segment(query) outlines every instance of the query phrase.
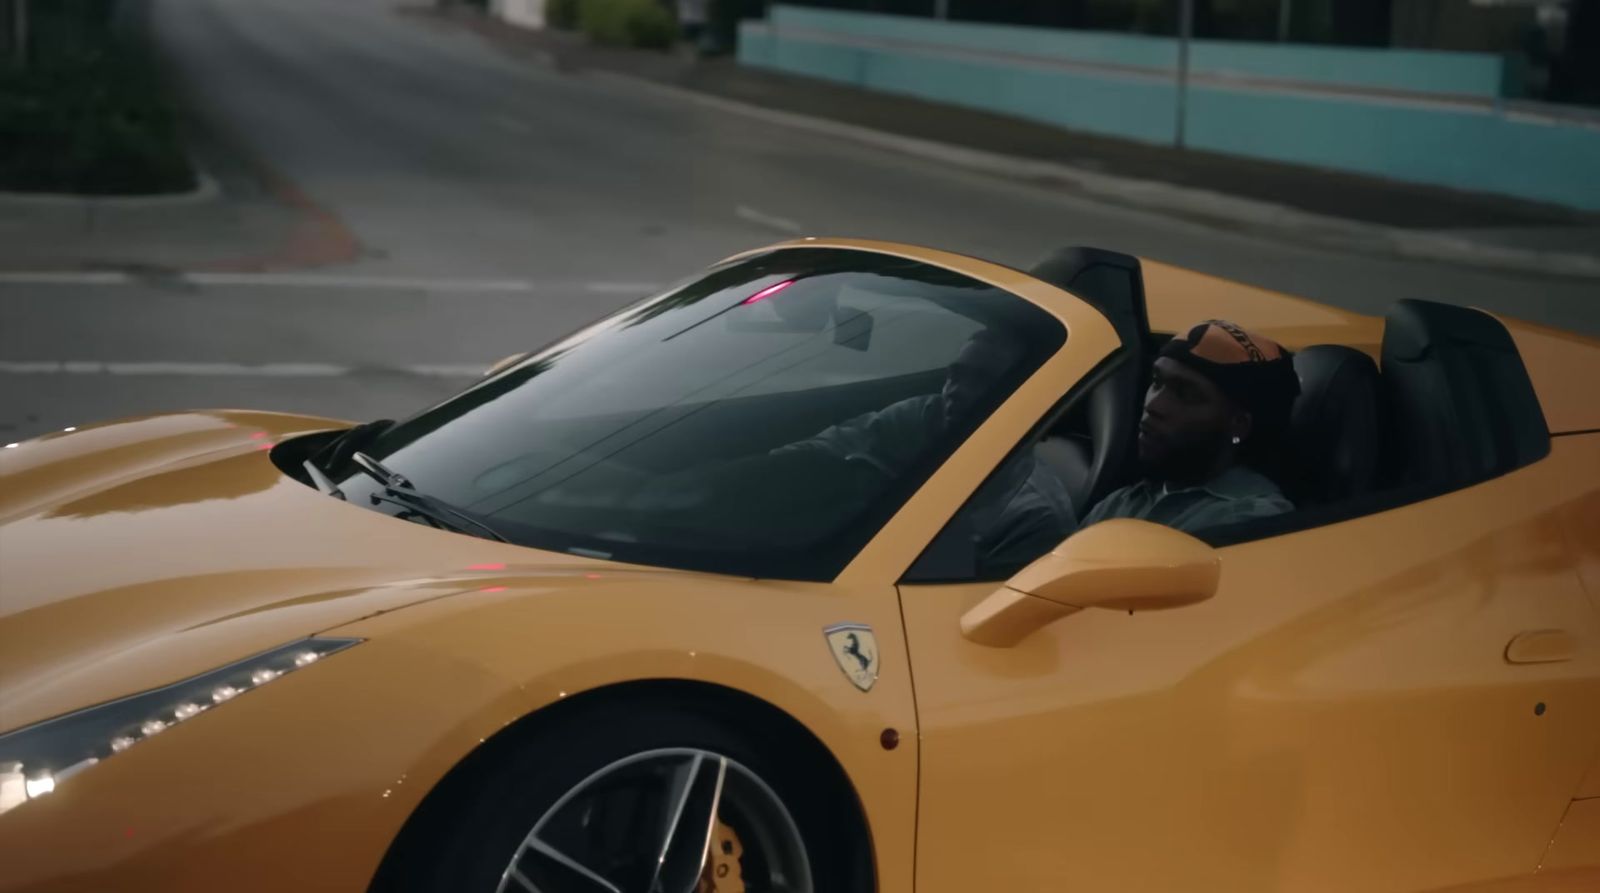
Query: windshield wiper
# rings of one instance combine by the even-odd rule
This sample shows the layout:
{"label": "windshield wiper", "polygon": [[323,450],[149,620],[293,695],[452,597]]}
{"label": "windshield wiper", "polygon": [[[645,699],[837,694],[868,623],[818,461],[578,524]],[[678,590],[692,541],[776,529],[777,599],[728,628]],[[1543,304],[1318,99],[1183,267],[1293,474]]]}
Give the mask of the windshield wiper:
{"label": "windshield wiper", "polygon": [[311,459],[307,459],[302,464],[308,476],[314,485],[323,493],[341,499],[347,499],[345,495],[332,479]]}
{"label": "windshield wiper", "polygon": [[332,477],[352,461],[351,453],[368,447],[370,443],[393,427],[395,422],[389,419],[380,419],[360,424],[340,432],[301,464],[310,482],[323,493],[341,499],[346,498]]}
{"label": "windshield wiper", "polygon": [[383,485],[383,495],[371,494],[372,503],[390,502],[406,510],[402,515],[409,513],[426,519],[432,526],[464,533],[468,532],[463,524],[476,529],[491,539],[506,543],[511,542],[490,526],[421,492],[404,476],[384,466],[377,460],[358,450],[350,456],[356,466]]}

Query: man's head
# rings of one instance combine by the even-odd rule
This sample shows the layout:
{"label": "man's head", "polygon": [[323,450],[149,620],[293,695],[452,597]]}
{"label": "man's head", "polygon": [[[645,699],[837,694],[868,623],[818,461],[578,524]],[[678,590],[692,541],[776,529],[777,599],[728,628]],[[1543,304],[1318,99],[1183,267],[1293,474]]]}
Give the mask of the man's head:
{"label": "man's head", "polygon": [[1148,473],[1157,479],[1189,484],[1204,482],[1240,460],[1260,458],[1280,438],[1299,388],[1290,353],[1271,340],[1249,333],[1229,322],[1212,320],[1198,324],[1165,345],[1156,361],[1139,428],[1138,453]]}
{"label": "man's head", "polygon": [[1012,367],[1018,356],[1018,347],[992,331],[981,330],[971,338],[948,369],[941,395],[944,407],[944,420],[947,425],[953,426],[973,415],[988,397],[992,396],[993,389]]}

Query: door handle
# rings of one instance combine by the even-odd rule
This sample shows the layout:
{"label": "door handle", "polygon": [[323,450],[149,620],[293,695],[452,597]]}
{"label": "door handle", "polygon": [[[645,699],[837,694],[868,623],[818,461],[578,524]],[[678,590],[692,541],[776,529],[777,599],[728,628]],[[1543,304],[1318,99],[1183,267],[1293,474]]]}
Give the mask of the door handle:
{"label": "door handle", "polygon": [[1551,663],[1572,660],[1576,654],[1576,637],[1562,630],[1539,630],[1521,633],[1512,638],[1504,650],[1507,663],[1520,664]]}

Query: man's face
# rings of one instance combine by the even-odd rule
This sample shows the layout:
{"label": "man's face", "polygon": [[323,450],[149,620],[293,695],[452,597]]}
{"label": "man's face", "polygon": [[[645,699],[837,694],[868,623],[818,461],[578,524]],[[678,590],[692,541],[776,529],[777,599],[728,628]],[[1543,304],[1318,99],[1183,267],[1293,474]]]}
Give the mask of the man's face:
{"label": "man's face", "polygon": [[1154,478],[1166,480],[1198,480],[1215,467],[1219,457],[1230,442],[1238,413],[1229,399],[1205,376],[1168,357],[1160,357],[1155,361],[1151,384],[1146,394],[1137,443],[1139,459]]}
{"label": "man's face", "polygon": [[952,426],[970,417],[978,408],[994,386],[1004,375],[1011,363],[1008,351],[990,342],[975,340],[967,344],[947,371],[947,376],[942,392],[946,425]]}

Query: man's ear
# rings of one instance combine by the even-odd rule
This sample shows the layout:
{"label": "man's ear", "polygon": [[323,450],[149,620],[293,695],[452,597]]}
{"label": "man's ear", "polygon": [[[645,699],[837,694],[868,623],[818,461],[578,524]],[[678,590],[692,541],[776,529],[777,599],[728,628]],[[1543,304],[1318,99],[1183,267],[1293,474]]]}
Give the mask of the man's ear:
{"label": "man's ear", "polygon": [[1229,435],[1242,443],[1248,440],[1253,428],[1253,417],[1249,411],[1239,410],[1233,414],[1229,424]]}

